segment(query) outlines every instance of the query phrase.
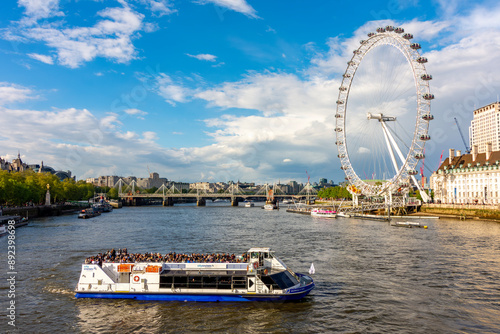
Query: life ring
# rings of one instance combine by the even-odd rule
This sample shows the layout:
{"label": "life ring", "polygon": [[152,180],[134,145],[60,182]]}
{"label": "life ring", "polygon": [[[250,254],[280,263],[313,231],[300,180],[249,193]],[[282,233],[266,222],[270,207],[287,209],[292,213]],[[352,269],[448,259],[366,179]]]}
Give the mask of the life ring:
{"label": "life ring", "polygon": [[258,262],[254,262],[253,265],[254,269],[257,269],[258,267]]}
{"label": "life ring", "polygon": [[139,276],[136,275],[133,280],[135,281],[133,282],[139,282],[140,279]]}
{"label": "life ring", "polygon": [[267,275],[268,274],[268,270],[266,268],[264,271],[264,275]]}

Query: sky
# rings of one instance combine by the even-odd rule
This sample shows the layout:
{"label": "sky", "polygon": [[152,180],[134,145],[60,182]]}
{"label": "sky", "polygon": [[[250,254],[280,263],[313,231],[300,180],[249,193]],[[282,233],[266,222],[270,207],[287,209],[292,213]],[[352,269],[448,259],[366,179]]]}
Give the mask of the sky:
{"label": "sky", "polygon": [[19,152],[24,162],[46,164],[56,169],[71,170],[78,179],[108,175],[147,177],[153,171],[170,180],[189,182],[268,182],[307,181],[306,170],[313,182],[325,177],[338,183],[344,180],[335,143],[335,111],[342,75],[360,40],[380,26],[392,25],[402,27],[422,45],[421,54],[429,59],[425,69],[434,77],[429,86],[436,98],[430,107],[435,118],[428,129],[432,139],[426,146],[426,175],[437,168],[442,150],[446,158],[449,148],[464,149],[454,118],[467,136],[473,110],[496,101],[500,92],[500,4],[496,1],[402,1],[318,1],[186,0],[182,1],[152,0],[99,1],[95,0],[5,0],[0,5],[0,157],[11,161]]}

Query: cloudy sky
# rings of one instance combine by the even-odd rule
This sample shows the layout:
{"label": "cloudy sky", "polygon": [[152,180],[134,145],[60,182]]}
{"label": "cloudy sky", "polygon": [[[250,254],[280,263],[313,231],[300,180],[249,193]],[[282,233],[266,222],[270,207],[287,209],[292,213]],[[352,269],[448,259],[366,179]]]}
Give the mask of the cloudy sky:
{"label": "cloudy sky", "polygon": [[160,176],[179,181],[226,181],[233,180],[267,182],[295,180],[307,181],[306,169],[315,181],[323,177],[339,182],[344,179],[337,156],[334,134],[336,103],[341,77],[354,50],[370,31],[389,24],[402,27],[422,45],[421,53],[428,58],[427,71],[433,75],[431,90],[436,96],[431,108],[435,118],[430,129],[432,140],[426,148],[426,165],[436,170],[443,148],[464,149],[453,117],[457,117],[466,136],[473,109],[497,101],[500,91],[500,4],[496,1],[340,1],[150,0],[99,1],[95,0],[5,0],[0,4],[0,156],[11,160],[19,152],[27,163],[44,163],[58,169],[69,169],[80,179],[102,175],[147,176],[148,170],[159,172]]}

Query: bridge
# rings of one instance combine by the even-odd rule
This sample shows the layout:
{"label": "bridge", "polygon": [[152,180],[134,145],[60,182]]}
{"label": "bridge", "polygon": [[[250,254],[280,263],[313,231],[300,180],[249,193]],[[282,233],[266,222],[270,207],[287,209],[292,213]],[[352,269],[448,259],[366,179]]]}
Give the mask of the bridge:
{"label": "bridge", "polygon": [[298,194],[285,194],[280,188],[275,185],[271,186],[267,184],[254,192],[242,189],[237,182],[230,184],[228,188],[222,192],[214,193],[209,193],[204,189],[196,188],[184,193],[173,185],[169,188],[165,183],[153,193],[148,193],[143,189],[137,186],[136,180],[128,184],[120,178],[115,186],[118,190],[118,195],[126,205],[139,205],[147,199],[161,199],[164,206],[172,206],[174,203],[174,198],[190,199],[196,199],[197,206],[206,206],[206,199],[231,199],[231,206],[237,206],[241,199],[245,200],[250,198],[255,199],[261,198],[270,203],[276,203],[277,198],[287,198],[306,199],[306,203],[313,203],[317,192],[308,182]]}

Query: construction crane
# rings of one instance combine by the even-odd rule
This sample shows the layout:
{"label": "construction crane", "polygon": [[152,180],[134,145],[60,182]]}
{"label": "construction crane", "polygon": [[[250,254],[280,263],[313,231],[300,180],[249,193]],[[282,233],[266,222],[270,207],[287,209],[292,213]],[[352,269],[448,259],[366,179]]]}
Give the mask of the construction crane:
{"label": "construction crane", "polygon": [[461,137],[464,145],[465,146],[465,150],[467,154],[470,154],[471,150],[469,146],[467,144],[464,137],[458,122],[457,119],[458,118],[454,118],[456,124]]}

